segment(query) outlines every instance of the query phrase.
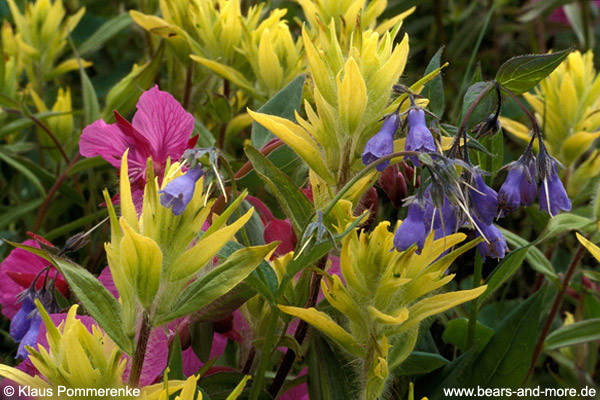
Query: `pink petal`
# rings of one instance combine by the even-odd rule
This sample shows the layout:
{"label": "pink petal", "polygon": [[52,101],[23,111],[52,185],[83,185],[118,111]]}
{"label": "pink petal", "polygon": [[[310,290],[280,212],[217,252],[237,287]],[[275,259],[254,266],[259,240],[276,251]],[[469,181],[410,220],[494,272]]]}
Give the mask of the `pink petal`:
{"label": "pink petal", "polygon": [[173,160],[179,159],[186,148],[194,127],[194,117],[189,113],[168,93],[160,90],[156,86],[142,94],[137,104],[137,111],[133,119],[132,126],[148,139],[154,150],[157,164],[163,165],[169,156]]}
{"label": "pink petal", "polygon": [[[297,386],[296,386],[282,394],[277,400],[308,400],[309,398],[308,394],[307,383],[305,382]],[[304,368],[297,377],[307,374],[307,368]]]}
{"label": "pink petal", "polygon": [[[20,308],[20,304],[17,304],[17,297],[21,292],[27,288],[16,283],[14,279],[9,276],[9,273],[20,274],[30,274],[34,276],[38,274],[42,269],[49,265],[48,261],[36,255],[25,250],[16,248],[9,255],[0,265],[0,286],[1,290],[0,299],[1,311],[3,315],[11,320]],[[41,247],[35,240],[26,240],[23,244],[39,248]],[[50,276],[54,276],[51,272]]]}
{"label": "pink petal", "polygon": [[288,219],[284,220],[272,219],[265,227],[263,235],[266,243],[270,243],[274,241],[282,241],[277,247],[274,253],[275,256],[281,256],[286,254],[295,249],[297,241],[297,239],[292,227]]}
{"label": "pink petal", "polygon": [[119,294],[114,282],[111,272],[109,267],[107,265],[102,271],[98,277],[98,279],[103,285],[114,297],[118,299],[119,298]]}

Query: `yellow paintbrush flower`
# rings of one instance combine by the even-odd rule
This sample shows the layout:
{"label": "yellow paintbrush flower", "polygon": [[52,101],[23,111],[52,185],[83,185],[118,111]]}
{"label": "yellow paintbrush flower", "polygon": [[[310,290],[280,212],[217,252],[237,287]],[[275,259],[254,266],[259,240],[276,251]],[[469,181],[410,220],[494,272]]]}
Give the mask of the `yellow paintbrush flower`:
{"label": "yellow paintbrush flower", "polygon": [[[168,170],[160,188],[157,179],[151,176],[153,169],[149,161],[147,182],[143,199],[142,211],[139,217],[133,202],[128,174],[127,151],[122,158],[121,168],[120,197],[121,217],[117,218],[115,210],[107,191],[104,192],[111,223],[111,242],[105,244],[109,266],[123,305],[123,320],[126,333],[134,337],[141,307],[148,313],[153,326],[160,325],[157,321],[168,314],[177,297],[172,293],[180,293],[183,289],[217,253],[240,229],[252,215],[253,208],[230,225],[226,225],[228,218],[246,196],[242,194],[220,217],[213,220],[211,226],[200,239],[195,240],[208,216],[214,201],[207,198],[208,193],[203,193],[203,178],[199,174],[196,181],[182,182],[185,177],[178,163],[173,164]],[[189,201],[183,209],[176,210],[177,204],[172,210],[162,205],[159,191],[176,180],[187,185],[186,190],[191,192]],[[262,259],[273,246],[254,247],[265,253],[257,258]],[[240,271],[240,281],[246,277]]]}
{"label": "yellow paintbrush flower", "polygon": [[[16,45],[21,50],[24,67],[30,82],[34,82],[35,90],[40,91],[42,83],[51,80],[69,71],[80,68],[77,59],[73,58],[57,63],[61,57],[67,50],[68,36],[75,29],[85,12],[85,8],[81,8],[73,16],[66,16],[66,10],[61,0],[39,0],[25,3],[25,10],[23,14],[14,0],[8,0],[8,4],[17,29],[16,40]],[[90,62],[82,61],[84,67],[91,66]]]}
{"label": "yellow paintbrush flower", "polygon": [[344,283],[339,276],[325,274],[321,287],[330,304],[347,317],[347,328],[341,326],[330,316],[313,308],[309,309],[280,305],[281,311],[302,319],[319,329],[356,358],[363,360],[363,399],[377,399],[384,387],[389,372],[403,362],[415,346],[420,321],[478,297],[487,287],[483,286],[475,289],[431,295],[454,278],[454,274],[446,275],[445,271],[458,256],[476,245],[477,241],[470,242],[444,255],[445,251],[465,240],[465,234],[459,233],[437,240],[433,240],[433,232],[428,236],[421,254],[416,254],[414,247],[402,252],[390,251],[393,247],[393,233],[388,230],[389,222],[382,222],[371,233],[355,232],[348,234],[343,240],[340,260]]}
{"label": "yellow paintbrush flower", "polygon": [[[586,181],[600,173],[600,164],[590,161],[597,156],[593,155],[583,161],[584,170],[580,171],[577,163],[600,135],[600,80],[593,63],[594,54],[590,51],[584,54],[575,51],[559,66],[530,93],[522,94],[534,110],[536,118],[542,127],[546,145],[551,155],[555,157],[569,169],[569,174],[576,178],[573,183],[567,182],[567,189],[570,195],[576,195]],[[499,118],[504,129],[525,142],[530,141],[530,132],[528,127],[521,123],[504,117]]]}
{"label": "yellow paintbrush flower", "polygon": [[373,30],[381,34],[388,30],[393,28],[397,23],[403,20],[414,11],[416,7],[413,7],[402,13],[377,25],[377,19],[385,10],[387,6],[387,0],[376,0],[368,2],[365,0],[296,0],[302,7],[307,20],[309,23],[313,32],[319,31],[319,25],[328,24],[333,19],[337,28],[339,40],[343,44],[348,43],[353,31],[359,26],[363,29]]}

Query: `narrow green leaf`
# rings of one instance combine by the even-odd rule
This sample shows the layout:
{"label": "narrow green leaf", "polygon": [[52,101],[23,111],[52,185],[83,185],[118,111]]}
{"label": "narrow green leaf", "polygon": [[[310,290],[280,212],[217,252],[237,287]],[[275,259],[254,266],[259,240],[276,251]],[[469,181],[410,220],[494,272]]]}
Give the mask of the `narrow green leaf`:
{"label": "narrow green leaf", "polygon": [[308,355],[308,370],[307,383],[309,398],[317,400],[334,399],[346,399],[351,398],[349,390],[350,386],[349,381],[340,362],[339,357],[322,337],[320,333],[315,333],[315,336],[310,347]]}
{"label": "narrow green leaf", "polygon": [[[547,259],[545,255],[535,246],[531,246],[526,256],[526,259],[530,266],[536,271],[548,277],[555,285],[559,286],[560,282],[552,264]],[[503,228],[499,227],[500,231],[504,236],[508,244],[517,248],[529,245],[530,243],[516,234]]]}
{"label": "narrow green leaf", "polygon": [[236,286],[231,290],[218,298],[209,304],[203,307],[190,315],[190,322],[215,322],[223,319],[227,317],[236,310],[248,300],[257,294],[257,292],[250,284],[243,282]]}
{"label": "narrow green leaf", "polygon": [[[287,145],[283,145],[269,153],[266,157],[275,167],[286,175],[291,176],[300,168],[304,166],[303,162],[295,152]],[[238,187],[242,188],[246,188],[253,192],[263,186],[263,182],[254,169],[252,169],[237,180]]]}
{"label": "narrow green leaf", "polygon": [[0,229],[5,228],[9,224],[19,218],[28,214],[39,207],[42,204],[43,200],[42,198],[38,198],[28,202],[20,204],[18,208],[13,208],[9,211],[0,213]]}
{"label": "narrow green leaf", "polygon": [[[441,73],[430,81],[426,83],[421,94],[423,96],[429,100],[428,107],[432,113],[441,118],[445,108],[445,101],[443,83]],[[441,62],[440,62],[444,47],[441,47],[431,59],[426,69],[425,74],[426,75],[440,67]]]}
{"label": "narrow green leaf", "polygon": [[562,326],[547,336],[544,347],[545,350],[553,350],[558,348],[587,342],[591,341],[600,340],[600,318],[596,318],[575,322],[571,324]]}
{"label": "narrow green leaf", "polygon": [[447,359],[438,354],[417,351],[413,351],[406,360],[402,362],[398,368],[394,372],[395,375],[410,375],[425,374],[440,368],[449,363]]}
{"label": "narrow green leaf", "polygon": [[0,159],[18,171],[34,185],[42,197],[46,197],[46,192],[43,186],[40,181],[35,174],[34,174],[27,168],[22,164],[0,149]]}
{"label": "narrow green leaf", "polygon": [[566,58],[571,51],[570,47],[569,49],[547,54],[538,54],[517,56],[510,59],[503,63],[497,72],[496,79],[502,86],[508,89],[516,95],[521,94],[531,89],[535,86],[543,79],[553,72],[556,67]]}
{"label": "narrow green leaf", "polygon": [[486,299],[505,282],[516,272],[523,262],[529,249],[533,244],[529,243],[529,244],[511,251],[498,265],[494,270],[486,282],[487,288],[477,300],[479,305],[483,304],[484,300]]}
{"label": "narrow green leaf", "polygon": [[[0,139],[5,137],[12,133],[22,130],[35,124],[31,118],[27,117],[22,117],[4,125],[0,130]],[[36,113],[32,115],[39,120],[44,120],[50,117],[56,116],[67,115],[72,113],[70,112],[65,112],[45,111],[47,112]]]}
{"label": "narrow green leaf", "polygon": [[464,353],[442,368],[436,370],[420,378],[415,385],[416,398],[428,397],[430,399],[442,399],[446,397],[443,389],[461,387],[461,381],[465,370],[470,364],[474,355],[473,349]]}
{"label": "narrow green leaf", "polygon": [[121,305],[99,280],[88,271],[82,267],[67,259],[57,257],[50,254],[47,251],[30,246],[9,242],[7,243],[35,254],[48,260],[62,273],[70,288],[85,308],[91,317],[95,319],[102,328],[120,348],[130,355],[133,350],[133,345],[131,340],[125,333],[123,329]]}
{"label": "narrow green leaf", "polygon": [[232,254],[226,261],[211,271],[206,275],[196,280],[186,287],[178,297],[171,309],[169,314],[156,316],[156,325],[161,325],[172,320],[192,313],[212,302],[232,289],[248,277],[252,271],[254,271],[263,260],[266,255],[276,247],[277,241],[268,245],[241,249]]}
{"label": "narrow green leaf", "polygon": [[521,384],[528,371],[539,330],[538,322],[545,290],[541,289],[522,303],[505,317],[489,342],[473,363],[467,382],[470,387],[476,386],[494,388],[514,388]]}
{"label": "narrow green leaf", "polygon": [[80,56],[83,56],[89,53],[92,53],[102,47],[102,45],[120,33],[124,29],[131,25],[132,21],[128,13],[123,13],[112,18],[103,24],[80,45],[78,49]]}
{"label": "narrow green leaf", "polygon": [[176,334],[169,347],[169,353],[167,367],[168,365],[169,371],[168,376],[169,380],[174,380],[179,379],[183,380],[187,379],[183,372],[183,364],[182,351],[180,339],[179,334]]}
{"label": "narrow green leaf", "polygon": [[213,343],[214,327],[212,322],[198,322],[190,325],[189,330],[190,330],[191,344],[193,351],[200,361],[204,363],[208,362],[210,358],[210,355]]}
{"label": "narrow green leaf", "polygon": [[[460,349],[463,353],[467,350],[466,345],[466,340],[468,325],[468,319],[464,318],[457,318],[449,321],[443,333],[442,338],[445,342],[453,345]],[[487,344],[495,332],[492,329],[477,321],[475,337],[476,349],[476,354],[480,352]]]}
{"label": "narrow green leaf", "polygon": [[[304,84],[306,77],[303,73],[297,77],[277,93],[258,110],[257,112],[282,117],[290,120],[295,121],[294,111],[300,109]],[[256,122],[252,122],[251,141],[253,146],[259,149],[263,147],[267,142],[275,137],[271,132]]]}
{"label": "narrow green leaf", "polygon": [[289,218],[297,234],[301,232],[309,221],[314,212],[314,206],[308,199],[301,190],[297,188],[293,181],[279,170],[253,146],[247,144],[245,151],[255,170],[261,178],[273,191],[286,214]]}
{"label": "narrow green leaf", "polygon": [[596,223],[594,220],[571,213],[564,213],[556,216],[550,220],[545,230],[535,242],[541,242],[573,230],[580,230],[593,226],[595,229]]}
{"label": "narrow green leaf", "polygon": [[[479,102],[469,117],[466,125],[468,130],[478,123],[483,121],[494,112],[496,106],[494,90],[490,89]],[[461,121],[465,118],[468,110],[476,99],[486,88],[490,87],[494,83],[485,81],[487,82],[478,82],[470,86],[467,90],[463,98]]]}

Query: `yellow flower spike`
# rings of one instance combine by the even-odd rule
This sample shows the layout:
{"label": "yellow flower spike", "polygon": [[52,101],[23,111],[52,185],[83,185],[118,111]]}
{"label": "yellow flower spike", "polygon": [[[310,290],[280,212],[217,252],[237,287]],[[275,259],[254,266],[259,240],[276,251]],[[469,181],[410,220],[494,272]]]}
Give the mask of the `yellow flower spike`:
{"label": "yellow flower spike", "polygon": [[284,72],[273,46],[271,33],[269,29],[265,29],[261,35],[258,50],[258,63],[260,76],[270,90],[273,92],[277,91],[281,87],[284,77]]}
{"label": "yellow flower spike", "polygon": [[325,274],[323,279],[321,281],[321,288],[325,297],[331,305],[350,318],[353,322],[362,327],[366,327],[366,322],[358,306],[348,292],[341,281],[340,277],[337,275],[331,275]]}
{"label": "yellow flower spike", "polygon": [[48,350],[39,344],[37,350],[29,348],[31,362],[42,375],[33,377],[14,368],[6,366],[0,366],[0,376],[10,379],[23,386],[29,386],[30,390],[47,390],[46,395],[55,398],[67,398],[57,396],[59,385],[69,388],[117,388],[123,388],[122,376],[126,365],[126,360],[122,358],[120,351],[110,338],[97,329],[90,333],[80,320],[75,318],[78,306],[74,305],[69,310],[66,320],[57,328],[37,299],[36,305],[47,328]]}
{"label": "yellow flower spike", "polygon": [[314,308],[308,308],[308,309],[297,307],[278,305],[279,309],[285,313],[300,318],[323,332],[347,351],[359,357],[363,357],[365,354],[364,348],[360,345],[354,337],[340,326],[330,317],[325,313],[318,311]]}
{"label": "yellow flower spike", "polygon": [[120,263],[124,273],[133,288],[135,288],[136,294],[143,307],[149,308],[152,304],[159,288],[163,261],[163,253],[155,241],[150,238],[134,232],[127,222],[127,220],[122,217],[120,222],[124,235],[121,242],[120,249]]}

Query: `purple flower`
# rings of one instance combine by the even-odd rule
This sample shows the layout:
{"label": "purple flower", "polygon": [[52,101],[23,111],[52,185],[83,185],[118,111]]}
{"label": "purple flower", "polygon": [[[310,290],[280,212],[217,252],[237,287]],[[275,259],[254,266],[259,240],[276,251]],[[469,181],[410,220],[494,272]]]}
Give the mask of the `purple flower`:
{"label": "purple flower", "polygon": [[[404,147],[406,151],[425,152],[436,152],[436,148],[433,136],[430,130],[426,127],[425,114],[424,110],[417,108],[411,108],[408,112],[408,120],[409,128]],[[418,157],[414,156],[407,157],[412,161],[415,166],[419,165]]]}
{"label": "purple flower", "polygon": [[484,180],[480,174],[476,174],[474,178],[474,188],[470,188],[469,192],[471,200],[471,205],[476,217],[486,224],[492,224],[494,218],[497,214],[498,202],[498,195],[495,191],[485,184]]}
{"label": "purple flower", "polygon": [[398,251],[404,251],[416,243],[419,251],[423,248],[427,232],[424,222],[424,213],[417,201],[409,204],[407,218],[403,221],[398,229],[395,233],[393,242],[394,248]]}
{"label": "purple flower", "polygon": [[[376,161],[380,158],[393,153],[394,150],[393,137],[399,126],[400,118],[395,112],[386,117],[380,130],[377,134],[370,138],[366,144],[362,156],[362,161],[364,165],[368,165]],[[376,166],[377,171],[382,172],[389,164],[389,160]]]}
{"label": "purple flower", "polygon": [[203,171],[198,164],[193,169],[189,170],[185,174],[174,179],[165,186],[164,189],[159,192],[161,195],[160,201],[163,206],[167,208],[172,208],[173,215],[181,215],[185,210],[187,206],[192,199],[194,194],[196,183],[203,175]]}
{"label": "purple flower", "polygon": [[560,179],[557,174],[557,168],[555,163],[552,171],[549,176],[544,178],[541,182],[539,195],[540,209],[546,211],[552,217],[559,213],[561,210],[566,211],[571,210],[571,202]]}
{"label": "purple flower", "polygon": [[[473,219],[487,240],[482,242],[477,245],[478,250],[485,261],[485,257],[504,258],[505,254],[508,249],[506,241],[504,237],[498,228],[492,224],[487,225],[475,218]],[[482,236],[481,235],[478,231],[478,236]]]}
{"label": "purple flower", "polygon": [[20,357],[25,360],[28,356],[28,352],[25,347],[35,345],[41,322],[41,317],[34,304],[35,294],[33,287],[24,293],[22,299],[21,307],[17,313],[13,318],[10,325],[10,335],[14,341],[19,343],[19,345],[16,358]]}
{"label": "purple flower", "polygon": [[427,200],[427,204],[424,213],[424,222],[427,228],[435,230],[435,240],[448,235],[449,235],[458,228],[458,218],[450,200],[444,195],[441,207],[435,207],[431,198],[431,185],[425,189],[425,197]]}
{"label": "purple flower", "polygon": [[534,161],[533,156],[526,156],[524,155],[510,167],[506,180],[500,189],[497,199],[498,203],[498,209],[501,215],[505,215],[514,212],[522,205],[527,206],[532,204],[536,196],[537,188],[534,176]]}

